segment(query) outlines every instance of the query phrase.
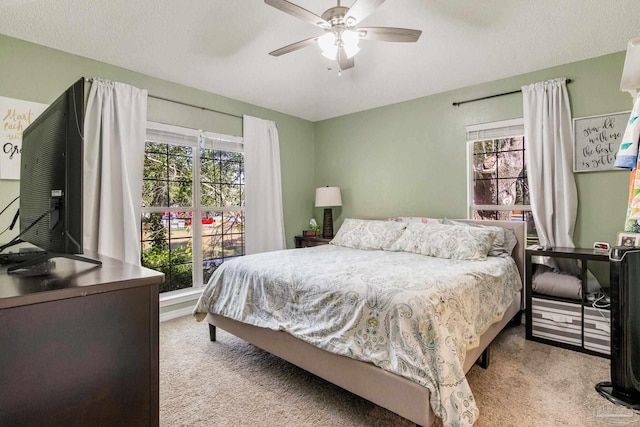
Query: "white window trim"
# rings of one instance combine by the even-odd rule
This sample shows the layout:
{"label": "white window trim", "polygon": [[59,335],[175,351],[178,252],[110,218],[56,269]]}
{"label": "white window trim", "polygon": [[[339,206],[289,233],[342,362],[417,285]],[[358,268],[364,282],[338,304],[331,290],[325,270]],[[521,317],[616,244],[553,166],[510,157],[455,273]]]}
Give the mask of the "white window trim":
{"label": "white window trim", "polygon": [[466,126],[467,142],[482,140],[503,138],[524,135],[524,120],[521,118],[515,119]]}

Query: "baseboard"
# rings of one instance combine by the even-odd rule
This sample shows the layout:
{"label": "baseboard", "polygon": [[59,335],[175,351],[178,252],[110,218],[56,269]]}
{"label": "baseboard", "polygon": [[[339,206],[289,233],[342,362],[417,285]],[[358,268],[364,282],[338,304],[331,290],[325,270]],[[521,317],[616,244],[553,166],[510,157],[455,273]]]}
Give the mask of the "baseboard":
{"label": "baseboard", "polygon": [[160,314],[160,322],[166,321],[180,317],[192,314],[194,307],[185,307],[180,309],[172,310],[168,311]]}
{"label": "baseboard", "polygon": [[204,288],[190,288],[164,293],[160,295],[159,305],[160,309],[160,322],[169,320],[191,314]]}

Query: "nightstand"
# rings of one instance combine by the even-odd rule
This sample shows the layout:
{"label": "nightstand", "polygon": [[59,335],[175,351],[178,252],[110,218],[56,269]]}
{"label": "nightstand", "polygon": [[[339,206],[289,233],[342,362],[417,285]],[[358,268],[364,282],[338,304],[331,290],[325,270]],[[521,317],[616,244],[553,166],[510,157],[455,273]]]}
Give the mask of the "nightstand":
{"label": "nightstand", "polygon": [[333,239],[319,237],[303,236],[297,235],[299,236],[295,236],[295,248],[302,248],[323,245],[328,244]]}
{"label": "nightstand", "polygon": [[[608,306],[597,306],[587,295],[587,274],[588,269],[598,277],[605,294],[609,294],[609,254],[591,249],[567,248],[559,247],[547,250],[526,249],[526,288],[527,296],[526,319],[526,339],[531,340],[605,357],[610,354],[610,311]],[[532,263],[532,258],[537,256],[578,260],[581,265],[581,273],[579,279],[582,283],[582,299],[570,299],[532,292],[532,283],[537,264]]]}

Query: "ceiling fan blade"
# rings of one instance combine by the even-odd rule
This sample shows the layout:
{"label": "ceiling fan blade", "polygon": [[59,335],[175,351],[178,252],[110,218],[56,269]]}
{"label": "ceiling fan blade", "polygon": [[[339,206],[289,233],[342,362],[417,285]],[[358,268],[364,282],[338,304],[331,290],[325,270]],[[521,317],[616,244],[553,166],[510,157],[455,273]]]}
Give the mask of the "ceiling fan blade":
{"label": "ceiling fan blade", "polygon": [[422,32],[421,30],[417,30],[404,28],[384,27],[362,27],[355,30],[359,35],[361,39],[378,41],[401,42],[416,42],[419,38]]}
{"label": "ceiling fan blade", "polygon": [[345,70],[354,67],[354,61],[353,57],[349,58],[347,56],[345,51],[343,47],[342,47],[338,50],[338,54],[337,59],[340,69],[341,70]]}
{"label": "ceiling fan blade", "polygon": [[330,23],[313,13],[297,5],[285,0],[264,0],[265,3],[282,11],[293,16],[311,23],[324,29],[330,28]]}
{"label": "ceiling fan blade", "polygon": [[311,44],[315,43],[318,37],[313,37],[300,41],[296,42],[281,48],[273,51],[268,54],[274,56],[280,56],[292,52],[296,50],[301,49]]}
{"label": "ceiling fan blade", "polygon": [[386,0],[356,0],[352,7],[348,11],[347,15],[345,16],[344,21],[347,26],[352,27],[364,19],[369,15],[381,4]]}

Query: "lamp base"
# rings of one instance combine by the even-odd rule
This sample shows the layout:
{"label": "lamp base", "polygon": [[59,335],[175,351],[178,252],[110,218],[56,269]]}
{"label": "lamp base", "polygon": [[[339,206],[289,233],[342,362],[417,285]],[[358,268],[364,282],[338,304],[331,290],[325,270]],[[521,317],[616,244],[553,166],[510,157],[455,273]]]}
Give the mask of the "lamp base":
{"label": "lamp base", "polygon": [[325,238],[329,238],[327,239],[333,238],[333,230],[332,209],[330,208],[325,208],[324,211],[323,229],[322,233],[322,237]]}

